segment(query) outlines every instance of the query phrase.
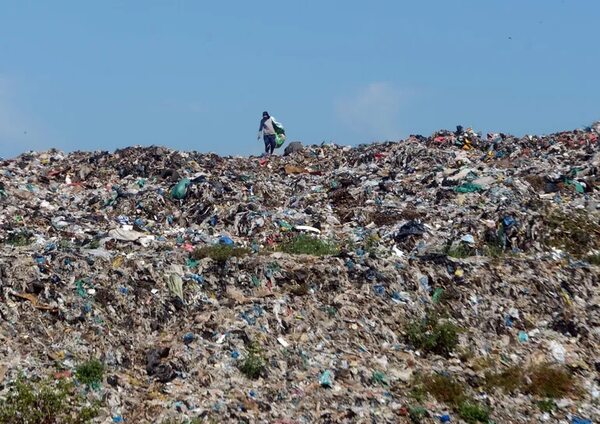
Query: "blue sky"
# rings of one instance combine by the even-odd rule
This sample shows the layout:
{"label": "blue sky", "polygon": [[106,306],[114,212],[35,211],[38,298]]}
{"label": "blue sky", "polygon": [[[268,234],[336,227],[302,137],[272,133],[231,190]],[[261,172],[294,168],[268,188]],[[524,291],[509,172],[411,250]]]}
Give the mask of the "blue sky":
{"label": "blue sky", "polygon": [[344,144],[403,138],[412,133],[429,134],[435,130],[462,124],[485,132],[495,130],[520,134],[549,132],[580,127],[600,118],[600,66],[598,18],[600,14],[600,0],[523,0],[317,1],[200,1],[152,0],[54,1],[0,0],[0,156],[9,157],[30,149],[109,150],[135,144],[157,144],[185,150],[211,151],[224,155],[259,154],[264,146],[255,139],[261,112],[266,109],[286,126],[290,139],[310,144],[331,141]]}

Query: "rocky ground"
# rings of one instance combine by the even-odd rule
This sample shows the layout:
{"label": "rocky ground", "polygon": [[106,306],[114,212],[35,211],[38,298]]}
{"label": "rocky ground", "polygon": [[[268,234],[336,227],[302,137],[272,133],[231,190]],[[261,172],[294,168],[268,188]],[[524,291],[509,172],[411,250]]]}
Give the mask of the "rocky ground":
{"label": "rocky ground", "polygon": [[431,136],[350,148],[333,145],[297,146],[286,157],[242,158],[180,152],[158,147],[133,147],[113,152],[30,153],[0,163],[0,422],[87,422],[163,423],[210,422],[328,423],[477,422],[516,423],[549,422],[580,423],[600,421],[600,290],[600,126],[548,135],[518,138],[494,133],[482,138],[471,131],[441,131]]}

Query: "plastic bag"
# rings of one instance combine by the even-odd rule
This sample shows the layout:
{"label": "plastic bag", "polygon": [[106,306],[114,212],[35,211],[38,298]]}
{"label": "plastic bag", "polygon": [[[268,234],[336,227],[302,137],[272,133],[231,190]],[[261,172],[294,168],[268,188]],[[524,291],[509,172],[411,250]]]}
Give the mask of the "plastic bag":
{"label": "plastic bag", "polygon": [[274,147],[278,148],[282,146],[286,140],[285,129],[282,124],[278,122],[273,119],[273,127],[275,131],[276,135],[276,146]]}
{"label": "plastic bag", "polygon": [[284,143],[286,138],[285,134],[276,134],[276,143],[275,147],[277,148],[281,147]]}
{"label": "plastic bag", "polygon": [[175,185],[171,191],[171,194],[173,198],[178,199],[184,199],[187,193],[187,189],[191,182],[188,178],[185,178]]}

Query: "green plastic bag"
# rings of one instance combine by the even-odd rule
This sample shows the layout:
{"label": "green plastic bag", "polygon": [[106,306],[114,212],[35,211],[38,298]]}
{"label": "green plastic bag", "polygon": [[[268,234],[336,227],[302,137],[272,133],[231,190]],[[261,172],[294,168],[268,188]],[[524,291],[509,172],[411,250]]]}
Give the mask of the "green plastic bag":
{"label": "green plastic bag", "polygon": [[581,194],[585,193],[585,190],[583,185],[577,181],[575,180],[566,179],[565,182],[567,185],[571,185],[574,186],[577,193],[581,193]]}
{"label": "green plastic bag", "polygon": [[433,303],[439,303],[442,296],[444,292],[444,289],[442,288],[436,288],[432,296],[432,299]]}
{"label": "green plastic bag", "polygon": [[276,148],[280,147],[284,144],[286,137],[285,133],[285,129],[282,124],[278,122],[273,119],[273,127],[275,131],[276,135]]}
{"label": "green plastic bag", "polygon": [[173,273],[167,276],[167,285],[171,292],[184,301],[183,288],[183,281],[180,275]]}
{"label": "green plastic bag", "polygon": [[186,196],[188,187],[191,182],[188,178],[184,178],[186,179],[183,179],[172,188],[171,193],[172,197],[176,199],[182,199]]}
{"label": "green plastic bag", "polygon": [[285,134],[276,134],[276,148],[277,148],[281,147],[284,143],[286,138]]}
{"label": "green plastic bag", "polygon": [[479,191],[482,191],[483,189],[480,185],[472,183],[465,183],[460,186],[456,187],[455,187],[454,191],[460,193],[471,193]]}

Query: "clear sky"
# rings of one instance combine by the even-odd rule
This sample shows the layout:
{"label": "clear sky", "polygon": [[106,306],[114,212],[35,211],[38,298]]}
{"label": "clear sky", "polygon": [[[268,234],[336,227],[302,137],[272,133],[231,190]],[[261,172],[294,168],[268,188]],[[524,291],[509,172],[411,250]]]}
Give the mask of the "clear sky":
{"label": "clear sky", "polygon": [[600,0],[389,0],[251,1],[151,0],[53,1],[0,0],[0,156],[9,157],[30,149],[109,150],[135,144],[157,144],[185,150],[211,151],[225,155],[259,154],[264,146],[255,138],[262,110],[267,110],[285,125],[290,139],[310,144],[325,141],[349,144],[389,139],[394,141],[415,132],[428,135],[435,130],[463,124],[485,132],[495,130],[520,134],[549,132],[580,127],[600,118]]}

